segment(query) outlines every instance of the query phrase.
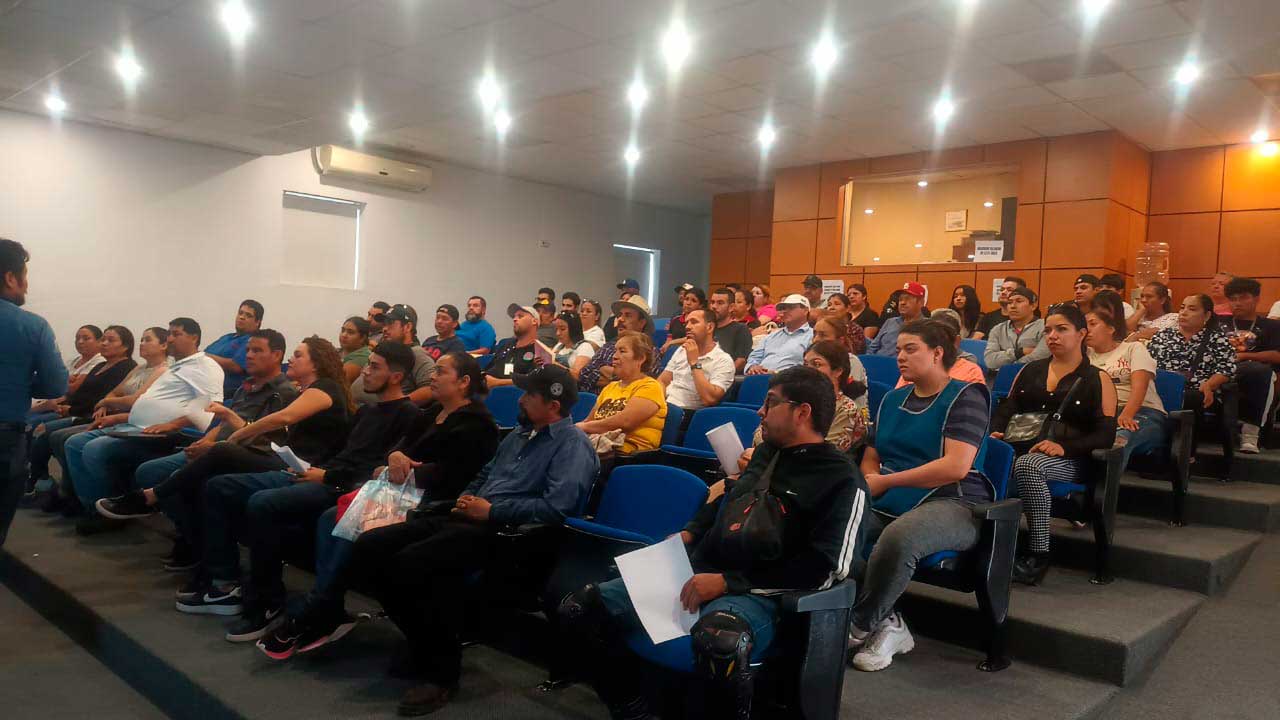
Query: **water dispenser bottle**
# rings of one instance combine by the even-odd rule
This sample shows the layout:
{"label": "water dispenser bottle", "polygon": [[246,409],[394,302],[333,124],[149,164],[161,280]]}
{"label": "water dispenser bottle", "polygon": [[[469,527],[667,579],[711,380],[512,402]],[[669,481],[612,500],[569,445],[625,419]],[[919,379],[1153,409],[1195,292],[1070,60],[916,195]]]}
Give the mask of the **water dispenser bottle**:
{"label": "water dispenser bottle", "polygon": [[1152,282],[1160,282],[1167,285],[1169,280],[1169,265],[1170,249],[1168,243],[1162,242],[1146,242],[1138,252],[1136,257],[1133,295],[1137,297],[1142,287]]}

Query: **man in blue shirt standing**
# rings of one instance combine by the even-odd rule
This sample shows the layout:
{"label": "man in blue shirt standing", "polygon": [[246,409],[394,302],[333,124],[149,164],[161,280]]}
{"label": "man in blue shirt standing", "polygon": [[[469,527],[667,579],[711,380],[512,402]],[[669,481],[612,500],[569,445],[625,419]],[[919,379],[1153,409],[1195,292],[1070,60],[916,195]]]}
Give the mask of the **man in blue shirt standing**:
{"label": "man in blue shirt standing", "polygon": [[456,334],[462,341],[466,351],[476,356],[490,354],[496,342],[496,332],[491,324],[485,320],[487,309],[487,301],[483,297],[473,296],[468,299],[465,321],[459,324]]}
{"label": "man in blue shirt standing", "polygon": [[232,398],[246,379],[245,369],[246,355],[251,334],[260,329],[263,320],[264,306],[254,299],[246,299],[240,305],[234,322],[235,332],[226,334],[206,346],[205,354],[222,368],[224,375],[224,386],[223,397]]}
{"label": "man in blue shirt standing", "polygon": [[745,375],[753,375],[772,373],[803,364],[804,353],[813,340],[813,329],[808,325],[809,301],[802,295],[792,293],[776,304],[780,328],[766,336],[761,344],[750,353],[747,359]]}
{"label": "man in blue shirt standing", "polygon": [[906,324],[928,316],[925,312],[925,286],[917,282],[905,282],[898,303],[899,316],[891,318],[885,321],[876,336],[867,343],[867,354],[896,357],[898,352],[896,341],[900,331]]}
{"label": "man in blue shirt standing", "polygon": [[60,397],[67,391],[68,373],[59,353],[51,328],[42,317],[21,309],[28,289],[27,264],[29,256],[23,245],[0,237],[0,548],[4,543],[24,489],[25,467],[25,417],[33,398],[43,399]]}

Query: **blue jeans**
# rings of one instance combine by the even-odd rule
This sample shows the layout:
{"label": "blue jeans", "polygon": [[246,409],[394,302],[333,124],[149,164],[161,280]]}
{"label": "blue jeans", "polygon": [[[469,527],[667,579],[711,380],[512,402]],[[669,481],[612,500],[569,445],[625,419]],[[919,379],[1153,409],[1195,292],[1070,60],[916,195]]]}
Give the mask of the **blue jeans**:
{"label": "blue jeans", "polygon": [[1133,418],[1138,424],[1138,430],[1117,429],[1116,439],[1125,438],[1126,442],[1123,449],[1123,460],[1122,467],[1126,467],[1131,456],[1135,454],[1142,455],[1169,444],[1170,438],[1169,418],[1166,414],[1152,408],[1141,407]]}
{"label": "blue jeans", "polygon": [[354,543],[343,538],[336,537],[332,534],[337,522],[337,506],[324,511],[316,521],[315,536],[315,582],[302,600],[300,607],[291,610],[291,614],[298,618],[334,615],[341,615],[344,611],[343,599],[347,588],[346,569],[353,553]]}
{"label": "blue jeans", "polygon": [[41,424],[60,419],[62,417],[57,411],[48,411],[35,413],[28,411],[25,420],[29,432]]}
{"label": "blue jeans", "polygon": [[[265,609],[283,607],[286,596],[282,575],[282,568],[285,561],[285,547],[293,529],[300,528],[309,534],[312,525],[322,513],[335,507],[338,494],[334,489],[322,483],[302,482],[284,473],[267,473],[271,475],[287,475],[291,484],[280,487],[258,491],[248,498],[245,514],[245,538],[250,550],[250,573],[246,597]],[[220,481],[237,476],[224,476],[210,483],[211,489]]]}
{"label": "blue jeans", "polygon": [[38,482],[48,477],[48,464],[53,454],[53,449],[51,444],[53,432],[75,426],[78,419],[71,417],[60,417],[56,419],[43,422],[45,431],[32,439],[29,449],[30,469],[30,475],[29,484],[33,485]]}
{"label": "blue jeans", "polygon": [[143,463],[170,454],[173,448],[169,445],[109,437],[105,433],[135,430],[131,425],[123,424],[106,429],[99,429],[76,435],[67,441],[64,450],[68,463],[75,492],[81,503],[87,509],[92,508],[98,499],[112,496],[129,487],[134,470]]}
{"label": "blue jeans", "polygon": [[[700,617],[715,611],[724,611],[732,614],[743,620],[750,626],[754,640],[751,661],[757,662],[764,658],[774,639],[775,627],[779,614],[777,601],[766,597],[746,594],[722,596],[702,606],[700,610]],[[598,585],[602,601],[607,611],[619,626],[640,627],[640,622],[622,579],[618,578]]]}
{"label": "blue jeans", "polygon": [[210,478],[204,488],[205,495],[203,524],[204,530],[203,547],[206,576],[215,582],[226,584],[239,582],[241,574],[236,532],[243,524],[250,498],[259,491],[285,487],[294,484],[295,478],[284,470],[256,473],[241,473],[220,475]]}

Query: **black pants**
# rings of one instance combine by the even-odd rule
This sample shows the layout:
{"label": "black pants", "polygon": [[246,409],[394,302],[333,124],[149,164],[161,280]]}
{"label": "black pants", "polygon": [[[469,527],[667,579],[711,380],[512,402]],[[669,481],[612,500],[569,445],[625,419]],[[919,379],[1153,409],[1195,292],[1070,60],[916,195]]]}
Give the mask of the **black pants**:
{"label": "black pants", "polygon": [[492,528],[438,516],[428,516],[368,531],[359,536],[354,547],[353,572],[370,585],[377,599],[408,640],[414,663],[428,681],[449,688],[457,686],[461,669],[461,649],[459,637],[464,617],[465,582],[468,576],[489,564],[493,548]]}
{"label": "black pants", "polygon": [[1243,422],[1262,427],[1266,425],[1266,420],[1273,406],[1275,374],[1271,365],[1254,361],[1238,362],[1235,379],[1240,389],[1239,418]]}
{"label": "black pants", "polygon": [[0,548],[4,543],[10,526],[25,489],[27,472],[25,468],[26,448],[26,436],[20,425],[16,424],[11,428],[0,429]]}

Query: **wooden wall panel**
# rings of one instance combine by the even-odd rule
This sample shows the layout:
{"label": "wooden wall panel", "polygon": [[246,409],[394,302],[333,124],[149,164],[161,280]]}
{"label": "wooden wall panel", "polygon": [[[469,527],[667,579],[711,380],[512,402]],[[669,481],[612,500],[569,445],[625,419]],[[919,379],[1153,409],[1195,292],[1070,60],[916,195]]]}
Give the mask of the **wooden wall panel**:
{"label": "wooden wall panel", "polygon": [[1177,312],[1183,300],[1189,295],[1208,292],[1209,278],[1171,278],[1169,285],[1174,312]]}
{"label": "wooden wall panel", "polygon": [[772,190],[762,190],[749,193],[749,216],[748,235],[752,237],[760,237],[770,235],[772,231],[773,213],[773,198],[774,194]]}
{"label": "wooden wall panel", "polygon": [[751,283],[767,283],[770,277],[771,247],[771,237],[765,236],[763,237],[755,237],[747,239],[747,249],[745,267],[744,281]]}
{"label": "wooden wall panel", "polygon": [[803,221],[781,222],[774,223],[771,244],[771,254],[770,269],[771,275],[808,274],[814,272],[815,262],[817,220],[804,220]]}
{"label": "wooden wall panel", "polygon": [[719,194],[713,197],[712,204],[712,238],[746,237],[749,235],[750,199],[750,193],[744,192]]}
{"label": "wooden wall panel", "polygon": [[803,280],[807,274],[796,274],[794,275],[771,275],[769,282],[772,297],[775,302],[781,301],[788,294],[801,293],[803,289]]}
{"label": "wooden wall panel", "polygon": [[708,278],[712,284],[720,284],[741,281],[746,277],[746,258],[748,250],[748,241],[744,238],[713,238],[711,242],[710,263]]}
{"label": "wooden wall panel", "polygon": [[1107,199],[1071,202],[1051,203],[1045,206],[1041,268],[1052,268],[1094,266],[1102,266],[1105,261],[1105,244],[1108,227],[1108,212],[1112,202]]}
{"label": "wooden wall panel", "polygon": [[1153,215],[1149,218],[1147,239],[1153,242],[1164,242],[1170,244],[1170,277],[1210,277],[1216,272],[1218,254],[1220,213],[1194,213],[1188,214]]}
{"label": "wooden wall panel", "polygon": [[838,223],[836,219],[818,219],[817,224],[817,231],[815,261],[815,272],[820,275],[838,273],[847,271],[841,264],[841,239],[838,235]]}
{"label": "wooden wall panel", "polygon": [[984,146],[984,161],[990,163],[1015,163],[1019,165],[1019,187],[1018,198],[1020,204],[1040,203],[1044,201],[1045,180],[1048,140],[1028,140],[990,145]]}
{"label": "wooden wall panel", "polygon": [[1223,211],[1280,208],[1280,155],[1264,156],[1257,145],[1236,145],[1225,148],[1225,163],[1223,189]]}
{"label": "wooden wall panel", "polygon": [[818,217],[819,192],[820,188],[820,165],[815,165],[779,169],[775,175],[773,206],[773,218],[774,222],[813,219]]}
{"label": "wooden wall panel", "polygon": [[[918,275],[918,282],[926,285],[928,289],[929,308],[939,308],[949,306],[951,294],[957,285],[975,285],[976,270],[962,271],[951,270],[939,271],[926,271],[922,268]],[[983,309],[988,309],[985,304]]]}
{"label": "wooden wall panel", "polygon": [[1119,134],[1114,134],[1113,164],[1111,175],[1111,198],[1134,211],[1145,214],[1148,210],[1148,200],[1151,177],[1151,163],[1150,154],[1131,141]]}
{"label": "wooden wall panel", "polygon": [[904,272],[876,274],[867,273],[863,281],[867,288],[870,306],[878,312],[892,292],[902,288],[905,282],[917,280],[917,272]]}
{"label": "wooden wall panel", "polygon": [[926,168],[941,168],[960,167],[980,164],[984,162],[984,150],[982,145],[966,147],[942,149],[927,156],[925,162]]}
{"label": "wooden wall panel", "polygon": [[1041,270],[1041,301],[1040,305],[1042,310],[1055,303],[1074,299],[1074,281],[1080,274],[1089,273],[1099,276],[1106,273],[1106,269],[1099,267],[1084,267],[1080,268],[1048,269]]}
{"label": "wooden wall panel", "polygon": [[1109,132],[1050,138],[1047,157],[1045,201],[1050,202],[1070,201],[1110,197],[1111,155],[1114,147],[1113,134]]}
{"label": "wooden wall panel", "polygon": [[866,158],[846,161],[822,164],[820,170],[820,192],[818,218],[835,218],[839,211],[838,202],[838,188],[846,182],[850,177],[869,174],[869,164]]}
{"label": "wooden wall panel", "polygon": [[1221,210],[1224,163],[1224,147],[1211,147],[1152,153],[1150,214],[1156,214],[1216,211]]}
{"label": "wooden wall panel", "polygon": [[1110,270],[1121,273],[1125,272],[1125,257],[1127,253],[1131,210],[1118,202],[1112,200],[1108,202],[1107,213],[1107,233],[1104,239],[1103,256],[1103,266]]}
{"label": "wooden wall panel", "polygon": [[1236,274],[1246,274],[1256,277],[1267,277],[1280,276],[1280,210],[1231,212],[1222,213],[1221,238],[1217,267]]}
{"label": "wooden wall panel", "polygon": [[1020,205],[1017,210],[1015,236],[1015,257],[1008,267],[1023,269],[1040,267],[1042,260],[1043,222],[1045,205],[1036,204],[1034,205]]}

